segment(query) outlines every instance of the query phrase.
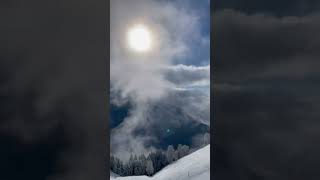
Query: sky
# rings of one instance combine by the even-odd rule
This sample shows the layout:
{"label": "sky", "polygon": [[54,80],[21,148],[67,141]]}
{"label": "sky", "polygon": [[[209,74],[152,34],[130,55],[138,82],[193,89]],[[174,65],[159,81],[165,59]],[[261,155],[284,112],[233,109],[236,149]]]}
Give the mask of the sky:
{"label": "sky", "polygon": [[[159,1],[155,0],[117,1],[112,0],[111,5],[111,27],[110,32],[111,36],[110,89],[111,96],[110,103],[112,108],[110,116],[112,127],[110,139],[112,153],[124,159],[128,158],[131,153],[147,153],[154,149],[165,148],[170,144],[185,144],[192,145],[194,137],[208,132],[210,123],[210,42],[209,28],[210,24],[210,12],[208,1],[198,1],[195,6],[194,1]],[[153,31],[157,45],[147,53],[138,55],[128,49],[124,42],[125,34],[135,23],[145,24]]]}

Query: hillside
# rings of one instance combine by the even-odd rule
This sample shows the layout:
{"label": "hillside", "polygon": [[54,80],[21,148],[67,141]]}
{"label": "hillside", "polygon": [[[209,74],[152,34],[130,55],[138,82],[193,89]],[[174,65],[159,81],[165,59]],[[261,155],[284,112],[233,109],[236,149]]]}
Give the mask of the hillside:
{"label": "hillside", "polygon": [[210,145],[208,145],[190,154],[171,164],[166,167],[152,177],[142,176],[117,177],[116,176],[115,174],[111,174],[110,179],[111,180],[209,180],[210,178]]}

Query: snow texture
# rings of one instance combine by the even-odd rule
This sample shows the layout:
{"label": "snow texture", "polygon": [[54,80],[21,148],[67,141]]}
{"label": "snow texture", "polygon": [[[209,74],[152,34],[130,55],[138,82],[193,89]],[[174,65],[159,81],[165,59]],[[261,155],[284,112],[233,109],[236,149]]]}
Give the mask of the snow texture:
{"label": "snow texture", "polygon": [[135,176],[121,177],[117,176],[113,173],[111,173],[110,180],[209,180],[210,178],[210,145],[205,146],[205,147],[198,150],[193,153],[190,154],[167,166],[159,172],[154,175],[153,177],[141,176]]}

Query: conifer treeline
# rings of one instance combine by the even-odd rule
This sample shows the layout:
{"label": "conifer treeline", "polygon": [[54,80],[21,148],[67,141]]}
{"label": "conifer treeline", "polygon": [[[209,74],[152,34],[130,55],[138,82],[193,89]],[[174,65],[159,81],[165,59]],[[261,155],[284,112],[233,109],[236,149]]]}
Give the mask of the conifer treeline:
{"label": "conifer treeline", "polygon": [[110,167],[111,171],[121,176],[133,176],[144,175],[151,176],[153,175],[169,164],[189,154],[190,150],[189,146],[185,145],[180,145],[180,143],[175,151],[174,147],[171,145],[169,145],[166,151],[162,151],[158,150],[154,152],[151,152],[146,158],[146,156],[142,154],[138,156],[137,155],[133,155],[131,154],[129,161],[125,162],[122,161],[118,158],[112,155],[110,157]]}

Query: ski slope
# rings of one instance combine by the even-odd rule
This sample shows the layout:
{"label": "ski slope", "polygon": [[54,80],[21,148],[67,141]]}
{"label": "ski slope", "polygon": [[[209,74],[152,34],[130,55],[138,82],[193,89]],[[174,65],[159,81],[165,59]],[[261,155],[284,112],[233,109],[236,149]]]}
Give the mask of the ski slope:
{"label": "ski slope", "polygon": [[210,145],[208,145],[196,151],[167,166],[152,177],[142,176],[116,177],[114,174],[110,176],[110,180],[209,180],[210,178]]}

